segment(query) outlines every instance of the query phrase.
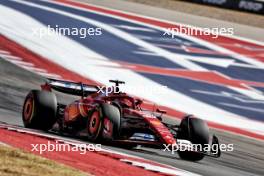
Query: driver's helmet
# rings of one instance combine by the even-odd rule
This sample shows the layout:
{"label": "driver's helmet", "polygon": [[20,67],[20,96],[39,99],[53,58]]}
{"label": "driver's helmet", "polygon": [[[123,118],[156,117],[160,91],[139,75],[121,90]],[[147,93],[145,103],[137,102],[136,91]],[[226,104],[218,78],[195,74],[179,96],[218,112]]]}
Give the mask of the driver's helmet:
{"label": "driver's helmet", "polygon": [[132,107],[132,103],[129,99],[125,98],[121,99],[120,98],[119,102],[122,107]]}

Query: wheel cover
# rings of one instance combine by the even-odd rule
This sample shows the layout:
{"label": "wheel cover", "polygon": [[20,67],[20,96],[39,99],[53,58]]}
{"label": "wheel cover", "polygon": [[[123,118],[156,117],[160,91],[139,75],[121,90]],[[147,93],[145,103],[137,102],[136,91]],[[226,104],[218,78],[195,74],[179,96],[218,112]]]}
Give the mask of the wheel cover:
{"label": "wheel cover", "polygon": [[32,97],[30,97],[26,100],[23,113],[24,115],[24,120],[28,122],[31,121],[33,115],[34,107],[34,101]]}
{"label": "wheel cover", "polygon": [[113,124],[108,118],[104,118],[103,122],[104,121],[103,125],[104,123],[104,128],[103,133],[106,137],[111,138],[113,137]]}
{"label": "wheel cover", "polygon": [[100,122],[101,124],[100,120],[101,121],[99,112],[97,111],[95,111],[92,115],[89,121],[88,128],[88,130],[89,134],[94,135],[96,135],[97,134],[100,127]]}

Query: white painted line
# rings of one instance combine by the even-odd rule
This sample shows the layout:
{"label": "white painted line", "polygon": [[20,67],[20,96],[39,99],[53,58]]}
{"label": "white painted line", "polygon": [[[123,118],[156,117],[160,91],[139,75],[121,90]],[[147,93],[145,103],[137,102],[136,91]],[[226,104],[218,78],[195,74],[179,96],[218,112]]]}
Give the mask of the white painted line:
{"label": "white painted line", "polygon": [[7,54],[0,54],[0,57],[3,57],[7,59],[14,60],[22,60],[22,58],[15,56],[14,56]]}
{"label": "white painted line", "polygon": [[161,56],[156,53],[151,52],[137,51],[133,51],[133,53],[143,55],[156,56],[161,57],[163,56]]}
{"label": "white painted line", "polygon": [[233,104],[221,102],[219,104],[234,108],[243,109],[245,109],[251,111],[262,113],[264,113],[264,110],[263,109],[255,108],[251,108],[247,106],[241,106]]}
{"label": "white painted line", "polygon": [[204,57],[200,56],[194,56],[186,55],[182,55],[184,58],[194,61],[207,64],[220,67],[226,68],[233,64],[234,64],[235,61],[233,59],[221,58]]}
{"label": "white painted line", "polygon": [[0,48],[0,54],[10,54],[10,52],[9,51],[1,50]]}
{"label": "white painted line", "polygon": [[43,73],[47,73],[47,70],[40,68],[33,67],[27,66],[20,66],[23,68],[27,70],[40,73],[40,72]]}
{"label": "white painted line", "polygon": [[19,66],[29,66],[33,67],[35,65],[32,63],[23,61],[15,60],[7,60]]}
{"label": "white painted line", "polygon": [[201,175],[189,172],[184,170],[173,168],[167,168],[160,166],[155,165],[148,163],[140,162],[127,159],[121,159],[120,161],[127,163],[129,163],[134,166],[141,167],[142,167],[146,170],[157,172],[165,174],[180,176],[201,176]]}
{"label": "white painted line", "polygon": [[134,36],[140,39],[148,40],[152,40],[154,38],[150,37],[141,35],[138,35],[134,34]]}
{"label": "white painted line", "polygon": [[41,75],[41,76],[53,78],[63,78],[61,76],[56,74],[50,73],[36,72],[36,73]]}
{"label": "white painted line", "polygon": [[252,99],[256,101],[262,101],[264,104],[264,96],[261,91],[255,90],[257,89],[251,90],[249,90],[238,88],[228,86],[229,88],[237,92],[246,96],[246,97],[250,97]]}
{"label": "white painted line", "polygon": [[11,146],[7,144],[0,141],[0,146]]}
{"label": "white painted line", "polygon": [[239,67],[248,68],[255,69],[259,69],[263,70],[263,68],[260,68],[253,65],[241,63],[232,63],[231,67],[232,66],[236,66]]}

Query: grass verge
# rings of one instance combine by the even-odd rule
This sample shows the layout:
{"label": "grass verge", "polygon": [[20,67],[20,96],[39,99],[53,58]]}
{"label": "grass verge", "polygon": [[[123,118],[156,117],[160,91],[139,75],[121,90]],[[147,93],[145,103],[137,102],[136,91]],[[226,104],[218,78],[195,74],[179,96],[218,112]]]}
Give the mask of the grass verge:
{"label": "grass verge", "polygon": [[17,149],[2,145],[0,145],[0,175],[3,176],[40,176],[38,175],[45,176],[56,176],[54,175],[63,176],[85,176],[89,175],[87,174],[75,169],[45,158]]}

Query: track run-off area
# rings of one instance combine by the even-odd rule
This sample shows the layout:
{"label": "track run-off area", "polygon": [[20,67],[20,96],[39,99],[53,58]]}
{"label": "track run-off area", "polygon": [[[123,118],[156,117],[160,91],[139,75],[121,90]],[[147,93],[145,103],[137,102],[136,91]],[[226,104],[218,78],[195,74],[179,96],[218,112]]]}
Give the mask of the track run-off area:
{"label": "track run-off area", "polygon": [[[264,66],[263,43],[236,37],[219,36],[215,38],[210,35],[190,35],[178,34],[173,37],[163,34],[167,28],[180,28],[179,24],[94,5],[90,4],[64,0],[43,1],[5,0],[0,2],[0,12],[1,16],[0,25],[0,44],[1,67],[5,68],[3,74],[8,72],[13,73],[3,79],[11,79],[7,82],[1,81],[1,86],[6,86],[6,90],[10,91],[13,87],[10,83],[16,83],[16,87],[25,80],[24,84],[29,82],[35,86],[39,83],[41,78],[36,75],[29,79],[22,78],[24,74],[30,77],[27,73],[23,73],[23,69],[35,73],[40,76],[108,85],[108,80],[117,79],[125,81],[127,86],[141,86],[152,87],[167,86],[165,93],[153,92],[149,94],[138,91],[129,93],[147,101],[146,107],[151,108],[154,103],[167,110],[170,118],[180,119],[186,113],[195,115],[207,121],[213,132],[220,136],[220,140],[225,143],[235,143],[235,149],[233,153],[223,154],[223,158],[219,159],[207,158],[199,163],[193,163],[180,160],[159,151],[145,148],[139,151],[130,151],[112,147],[115,150],[142,157],[202,175],[210,175],[214,173],[218,175],[262,175],[263,153],[264,126],[263,122],[264,112]],[[79,35],[70,35],[66,36],[53,34],[40,36],[36,33],[40,29],[46,29],[48,25],[52,28],[101,28],[101,35],[89,35],[84,38]],[[0,120],[17,125],[23,125],[16,119],[20,117],[19,110],[13,112],[1,111]],[[19,66],[21,70],[9,70],[12,64]],[[5,108],[7,102],[3,99],[0,106]],[[22,101],[22,95],[10,100],[17,100]],[[32,89],[26,84],[23,91]],[[17,93],[7,92],[7,94],[14,95]],[[9,120],[5,116],[10,116]]]}

